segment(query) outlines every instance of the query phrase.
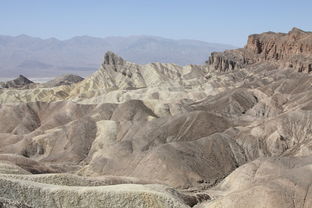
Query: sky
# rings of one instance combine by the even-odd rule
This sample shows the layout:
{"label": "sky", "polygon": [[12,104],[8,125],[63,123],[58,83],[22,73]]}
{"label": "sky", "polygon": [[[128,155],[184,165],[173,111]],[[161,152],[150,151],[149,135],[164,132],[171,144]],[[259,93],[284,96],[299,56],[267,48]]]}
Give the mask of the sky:
{"label": "sky", "polygon": [[97,37],[143,35],[151,35],[174,39],[193,39],[216,43],[223,43],[242,47],[246,42],[248,35],[268,31],[287,32],[295,26],[304,30],[312,31],[312,0],[306,0],[182,0],[0,0],[0,34],[16,36],[22,34],[43,38],[53,37],[64,40],[72,37],[85,35]]}

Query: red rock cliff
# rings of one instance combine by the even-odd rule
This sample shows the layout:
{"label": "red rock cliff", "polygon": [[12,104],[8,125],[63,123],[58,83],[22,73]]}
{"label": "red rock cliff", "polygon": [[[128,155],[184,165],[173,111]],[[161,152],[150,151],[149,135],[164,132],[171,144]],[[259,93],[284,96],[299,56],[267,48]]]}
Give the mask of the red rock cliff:
{"label": "red rock cliff", "polygon": [[250,35],[246,46],[242,49],[232,50],[221,53],[212,53],[212,54],[207,63],[216,69],[223,71],[238,68],[242,68],[250,64],[252,64],[267,61],[273,62],[277,64],[281,67],[286,67],[293,68],[300,72],[312,72],[312,32],[306,32],[294,27],[289,33],[280,33],[266,32],[266,33]]}

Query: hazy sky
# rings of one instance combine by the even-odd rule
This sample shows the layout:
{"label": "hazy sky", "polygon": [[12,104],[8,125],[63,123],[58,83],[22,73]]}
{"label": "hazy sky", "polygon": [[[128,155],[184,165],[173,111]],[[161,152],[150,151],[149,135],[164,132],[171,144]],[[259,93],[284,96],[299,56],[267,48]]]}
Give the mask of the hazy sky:
{"label": "hazy sky", "polygon": [[226,43],[238,46],[244,45],[249,34],[270,31],[286,32],[295,26],[305,30],[312,30],[312,0],[306,0],[182,0],[60,0],[0,0],[0,34],[13,35],[25,34],[43,38],[55,37],[61,39],[66,39],[76,36],[85,35],[101,37],[112,36],[147,35],[153,35],[176,39],[195,39],[211,42]]}

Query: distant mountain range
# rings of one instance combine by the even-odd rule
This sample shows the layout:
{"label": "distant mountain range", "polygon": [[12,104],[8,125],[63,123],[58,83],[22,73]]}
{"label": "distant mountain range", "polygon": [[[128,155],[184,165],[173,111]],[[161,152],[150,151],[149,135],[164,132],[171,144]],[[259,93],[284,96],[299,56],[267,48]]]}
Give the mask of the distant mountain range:
{"label": "distant mountain range", "polygon": [[154,62],[174,63],[179,65],[196,64],[202,64],[207,59],[211,52],[235,48],[230,45],[210,43],[194,40],[175,40],[151,36],[108,37],[104,38],[98,38],[87,36],[82,36],[76,37],[66,40],[59,40],[54,38],[46,39],[41,39],[25,35],[15,36],[0,36],[0,77],[15,77],[22,74],[28,77],[52,77],[64,74],[72,73],[84,76],[88,75],[96,70],[101,62],[106,51],[112,51],[117,53],[124,57],[128,60],[136,63],[143,64]]}

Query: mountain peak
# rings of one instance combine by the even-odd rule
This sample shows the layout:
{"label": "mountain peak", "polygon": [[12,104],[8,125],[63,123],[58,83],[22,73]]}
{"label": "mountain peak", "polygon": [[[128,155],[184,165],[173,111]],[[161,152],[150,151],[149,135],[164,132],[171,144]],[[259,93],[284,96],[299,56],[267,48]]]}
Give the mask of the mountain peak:
{"label": "mountain peak", "polygon": [[[19,75],[17,79],[28,80],[25,76],[21,75]],[[29,81],[30,81],[30,80],[29,79]]]}
{"label": "mountain peak", "polygon": [[43,84],[44,87],[55,87],[63,85],[69,85],[80,82],[85,79],[77,75],[71,74],[66,74],[61,76],[60,76]]}
{"label": "mountain peak", "polygon": [[104,57],[104,65],[124,65],[125,61],[125,60],[111,51],[107,51]]}
{"label": "mountain peak", "polygon": [[299,33],[304,33],[306,32],[296,27],[293,27],[291,31],[288,32],[291,33],[296,33],[301,32]]}
{"label": "mountain peak", "polygon": [[33,83],[33,82],[24,76],[23,75],[19,75],[19,77],[14,80],[12,80],[16,83],[25,84],[29,84]]}
{"label": "mountain peak", "polygon": [[24,76],[23,75],[19,75],[16,79],[1,83],[1,84],[0,88],[24,88],[22,87],[35,83],[33,82]]}

